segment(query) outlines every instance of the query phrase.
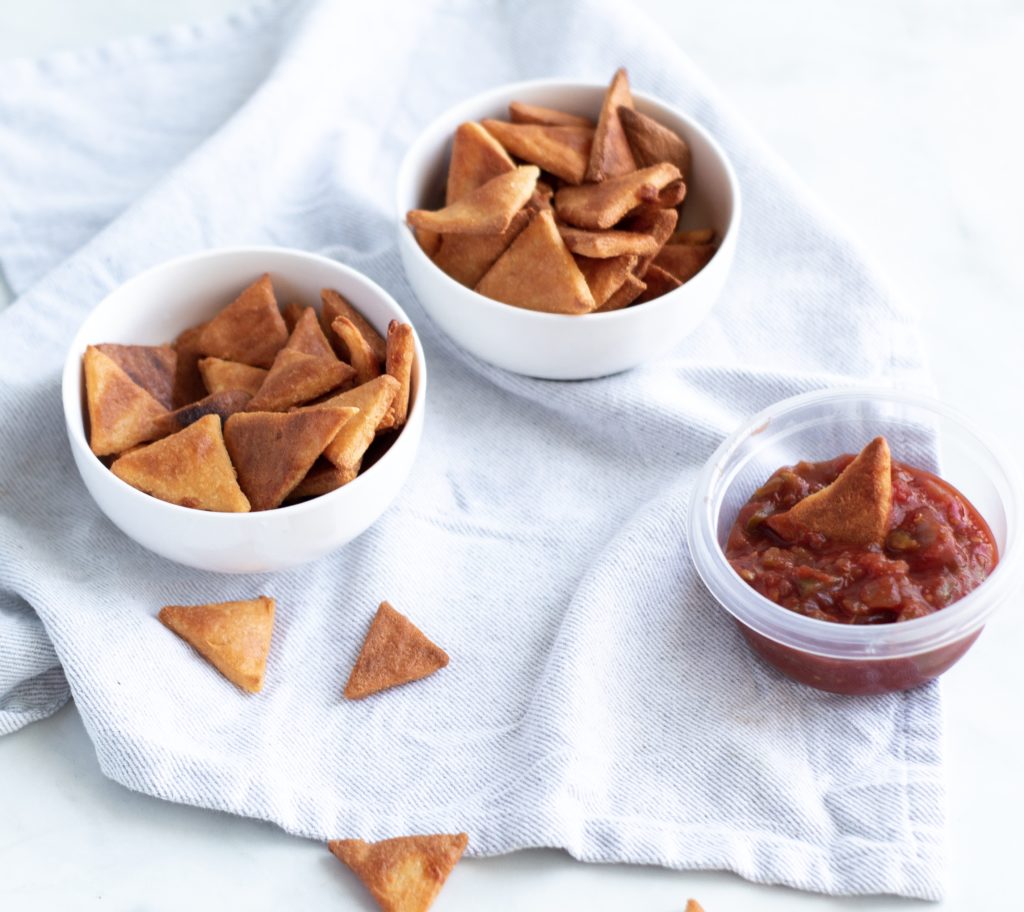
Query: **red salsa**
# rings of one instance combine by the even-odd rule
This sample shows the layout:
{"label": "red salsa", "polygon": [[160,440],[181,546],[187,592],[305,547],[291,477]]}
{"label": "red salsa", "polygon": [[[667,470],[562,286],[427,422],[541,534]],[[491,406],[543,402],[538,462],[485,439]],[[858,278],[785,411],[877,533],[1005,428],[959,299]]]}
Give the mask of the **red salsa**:
{"label": "red salsa", "polygon": [[892,460],[892,503],[883,543],[853,546],[834,542],[810,530],[786,542],[764,522],[769,516],[789,510],[801,500],[832,483],[856,457],[845,455],[822,463],[804,462],[777,470],[741,509],[728,538],[726,555],[736,572],[759,593],[789,610],[817,619],[848,624],[889,623],[923,617],[950,605],[978,586],[989,575],[999,558],[991,530],[968,501],[954,488],[930,473]]}

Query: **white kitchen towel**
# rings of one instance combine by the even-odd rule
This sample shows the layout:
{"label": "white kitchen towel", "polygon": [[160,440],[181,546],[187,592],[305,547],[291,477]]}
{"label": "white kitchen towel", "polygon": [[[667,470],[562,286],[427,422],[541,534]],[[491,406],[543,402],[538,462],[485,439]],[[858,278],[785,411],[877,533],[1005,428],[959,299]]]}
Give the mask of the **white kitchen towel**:
{"label": "white kitchen towel", "polygon": [[[748,414],[790,394],[860,379],[926,383],[912,318],[686,58],[628,5],[599,2],[425,0],[403,6],[330,2],[259,6],[215,24],[0,68],[0,262],[17,296],[0,320],[0,732],[52,713],[71,690],[107,776],[148,794],[273,821],[291,832],[314,838],[467,830],[472,854],[489,855],[531,846],[558,846],[585,860],[731,869],[750,879],[833,893],[889,893],[932,898],[941,895],[944,816],[938,687],[873,698],[842,698],[798,686],[755,659],[693,572],[684,531],[690,484],[718,442]],[[422,335],[431,374],[427,424],[418,462],[397,503],[358,541],[309,567],[246,579],[201,573],[164,561],[130,542],[100,514],[77,477],[65,438],[59,395],[60,366],[72,335],[92,306],[128,276],[179,253],[244,242],[318,250],[366,272],[399,298]],[[675,103],[704,123],[733,157],[745,192],[745,221],[734,273],[713,316],[672,354],[629,373],[592,382],[547,383],[504,373],[465,355],[432,326],[405,282],[395,245],[394,178],[404,150],[430,118],[470,94],[509,80],[559,75],[605,82],[624,63],[637,87]],[[230,685],[154,619],[161,605],[248,597],[275,595],[279,608],[265,692],[249,697]],[[340,691],[377,603],[390,599],[451,654],[451,666],[431,678],[367,701],[347,703]]]}

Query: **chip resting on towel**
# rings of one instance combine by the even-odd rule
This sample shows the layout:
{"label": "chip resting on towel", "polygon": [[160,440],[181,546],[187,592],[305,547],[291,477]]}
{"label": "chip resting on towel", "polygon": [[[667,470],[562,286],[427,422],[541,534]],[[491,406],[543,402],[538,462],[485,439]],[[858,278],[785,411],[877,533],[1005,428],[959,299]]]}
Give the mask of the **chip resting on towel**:
{"label": "chip resting on towel", "polygon": [[380,604],[344,690],[345,697],[351,700],[362,699],[383,690],[424,678],[446,666],[449,660],[446,652],[432,642],[407,618],[385,601]]}
{"label": "chip resting on towel", "polygon": [[330,851],[352,870],[372,895],[383,912],[427,912],[468,845],[468,835],[461,833],[401,837],[370,843],[357,839],[332,840],[327,843]]}
{"label": "chip resting on towel", "polygon": [[158,615],[160,621],[194,648],[226,678],[241,689],[254,693],[262,690],[274,623],[275,602],[273,598],[261,596],[254,599],[188,606],[173,605],[162,608]]}

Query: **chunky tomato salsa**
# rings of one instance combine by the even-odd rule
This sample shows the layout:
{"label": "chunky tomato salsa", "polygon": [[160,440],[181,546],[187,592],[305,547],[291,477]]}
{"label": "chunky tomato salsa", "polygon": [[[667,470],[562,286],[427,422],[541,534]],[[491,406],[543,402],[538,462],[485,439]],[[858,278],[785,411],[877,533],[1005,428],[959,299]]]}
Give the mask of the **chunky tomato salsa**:
{"label": "chunky tomato salsa", "polygon": [[804,462],[777,470],[740,511],[727,541],[726,556],[738,574],[758,592],[786,608],[820,620],[856,624],[890,623],[922,617],[946,607],[977,587],[990,573],[998,560],[997,547],[986,523],[968,501],[951,486],[931,473],[891,460],[883,437],[875,440],[858,456],[846,455],[824,462]]}

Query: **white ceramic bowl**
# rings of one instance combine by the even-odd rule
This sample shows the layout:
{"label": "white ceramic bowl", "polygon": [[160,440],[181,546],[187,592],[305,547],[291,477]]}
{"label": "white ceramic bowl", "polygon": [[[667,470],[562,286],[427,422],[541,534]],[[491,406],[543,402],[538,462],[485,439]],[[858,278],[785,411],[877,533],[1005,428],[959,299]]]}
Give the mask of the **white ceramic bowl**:
{"label": "white ceramic bowl", "polygon": [[231,574],[278,570],[314,560],[354,539],[374,522],[395,498],[411,470],[422,433],[425,406],[426,374],[424,354],[417,335],[408,422],[385,455],[351,483],[331,493],[295,505],[246,514],[208,512],[167,503],[135,489],[114,475],[90,450],[85,433],[82,357],[87,345],[99,343],[160,344],[173,340],[183,329],[208,319],[261,274],[269,271],[279,300],[318,304],[322,287],[338,289],[383,334],[391,318],[411,322],[390,294],[357,271],[324,257],[291,249],[253,247],[214,250],[174,259],[136,276],[107,296],[89,315],[71,344],[63,370],[62,393],[66,424],[73,456],[87,489],[103,512],[127,535],[159,555],[196,568]]}
{"label": "white ceramic bowl", "polygon": [[717,253],[699,274],[681,287],[653,301],[613,312],[573,316],[530,311],[491,300],[460,284],[441,271],[420,248],[405,221],[408,210],[443,206],[443,192],[453,133],[460,123],[490,117],[506,119],[508,102],[518,99],[596,118],[607,86],[544,80],[501,86],[462,102],[437,118],[408,149],[399,172],[397,187],[397,217],[399,224],[399,247],[408,279],[427,313],[457,344],[484,360],[514,372],[547,379],[586,379],[617,373],[664,354],[694,330],[718,299],[734,259],[740,219],[741,201],[738,180],[722,149],[701,126],[677,109],[641,93],[634,93],[637,109],[678,132],[688,142],[692,156],[692,171],[680,228],[714,227],[721,243]]}

